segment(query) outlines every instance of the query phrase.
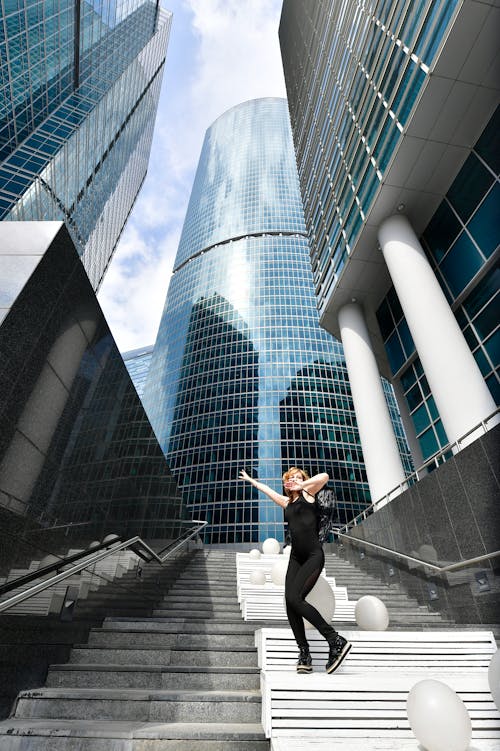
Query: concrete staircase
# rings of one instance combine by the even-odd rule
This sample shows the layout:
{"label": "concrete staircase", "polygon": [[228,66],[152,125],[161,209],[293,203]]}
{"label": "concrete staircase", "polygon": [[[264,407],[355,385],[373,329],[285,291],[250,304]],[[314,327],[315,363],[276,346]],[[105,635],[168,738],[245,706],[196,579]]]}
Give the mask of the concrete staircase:
{"label": "concrete staircase", "polygon": [[0,724],[0,747],[5,751],[171,751],[260,751],[269,747],[260,722],[261,705],[256,650],[254,646],[254,625],[242,622],[236,596],[236,570],[234,553],[197,551],[151,616],[108,616],[100,628],[91,628],[88,643],[73,646],[68,664],[51,665],[45,687],[19,693],[11,719]]}
{"label": "concrete staircase", "polygon": [[420,605],[416,599],[409,596],[399,582],[388,584],[378,578],[358,569],[351,563],[339,557],[334,553],[330,553],[325,556],[325,567],[327,576],[334,576],[337,584],[347,587],[349,600],[357,600],[366,595],[376,596],[384,602],[388,610],[390,619],[390,628],[441,628],[455,625],[452,621],[446,619],[439,613],[430,609],[424,605]]}
{"label": "concrete staircase", "polygon": [[[132,597],[128,614],[125,601],[108,615],[100,626],[91,628],[87,643],[74,645],[67,663],[51,665],[44,688],[19,692],[11,718],[0,724],[0,748],[4,751],[186,751],[262,751],[269,748],[261,723],[261,699],[254,631],[262,626],[278,626],[276,622],[243,622],[237,601],[235,551],[208,549],[196,551],[168,587],[168,591],[149,614],[140,613],[141,603]],[[391,628],[454,628],[437,614],[411,600],[398,586],[386,585],[335,556],[327,555],[326,566],[327,574],[335,577],[339,585],[347,585],[350,600],[366,594],[374,594],[386,601],[391,617]]]}

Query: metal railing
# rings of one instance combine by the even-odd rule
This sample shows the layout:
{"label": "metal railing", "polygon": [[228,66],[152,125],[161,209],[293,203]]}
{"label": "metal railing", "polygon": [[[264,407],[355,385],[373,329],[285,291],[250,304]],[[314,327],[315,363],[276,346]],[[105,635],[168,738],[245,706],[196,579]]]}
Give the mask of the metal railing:
{"label": "metal railing", "polygon": [[367,547],[389,555],[394,558],[420,565],[439,574],[450,573],[457,570],[475,565],[484,561],[493,559],[500,556],[500,550],[495,551],[468,559],[443,566],[438,565],[422,559],[411,556],[375,543],[370,542],[344,533],[338,532],[338,537],[351,543],[358,544],[363,547]]}
{"label": "metal railing", "polygon": [[472,434],[481,429],[484,433],[488,432],[487,424],[500,414],[500,406],[494,412],[471,429],[457,440],[448,444],[436,452],[423,463],[419,468],[415,470],[401,483],[393,488],[379,499],[368,506],[349,522],[339,529],[338,534],[345,534],[352,528],[356,526],[393,499],[398,496],[429,473],[443,464],[461,450],[461,444]]}
{"label": "metal railing", "polygon": [[[0,613],[28,599],[95,564],[100,561],[123,550],[130,549],[147,562],[154,561],[163,565],[174,553],[207,526],[209,522],[198,520],[192,520],[196,526],[186,531],[183,535],[157,554],[141,537],[136,536],[124,541],[119,538],[108,543],[103,543],[99,546],[66,558],[62,558],[57,562],[29,575],[30,581],[38,579],[53,570],[57,570],[69,563],[74,562],[68,569],[40,582],[0,603]],[[9,583],[9,589],[13,589],[12,585],[22,586],[22,578],[26,584],[26,577],[21,577],[13,582]],[[75,563],[75,558],[80,559]]]}

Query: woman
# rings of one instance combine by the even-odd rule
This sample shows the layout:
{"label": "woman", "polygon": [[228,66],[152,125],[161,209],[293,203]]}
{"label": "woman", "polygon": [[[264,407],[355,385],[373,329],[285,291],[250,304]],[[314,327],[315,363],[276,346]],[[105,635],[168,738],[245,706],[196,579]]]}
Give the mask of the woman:
{"label": "woman", "polygon": [[251,483],[255,487],[284,509],[292,542],[292,546],[285,584],[285,598],[288,619],[299,649],[299,659],[297,663],[297,673],[312,673],[312,661],[305,633],[303,618],[310,622],[325,638],[329,645],[329,655],[325,670],[330,673],[337,669],[351,648],[351,644],[334,630],[331,624],[327,623],[316,609],[305,600],[319,577],[324,565],[324,553],[318,537],[318,511],[315,496],[329,480],[328,474],[322,473],[310,478],[304,470],[293,467],[282,476],[286,495],[281,495],[262,483],[250,477],[243,469],[240,473],[240,478]]}

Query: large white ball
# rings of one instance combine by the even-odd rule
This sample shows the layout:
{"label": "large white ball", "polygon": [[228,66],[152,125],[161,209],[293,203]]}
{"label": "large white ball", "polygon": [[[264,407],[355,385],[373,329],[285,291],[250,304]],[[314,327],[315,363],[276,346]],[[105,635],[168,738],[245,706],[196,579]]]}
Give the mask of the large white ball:
{"label": "large white ball", "polygon": [[256,585],[264,585],[266,581],[266,576],[264,571],[260,570],[255,570],[250,573],[250,577],[249,579],[251,584]]}
{"label": "large white ball", "polygon": [[284,558],[280,558],[272,567],[271,572],[271,579],[274,584],[284,586],[289,562],[288,557]]}
{"label": "large white ball", "polygon": [[469,746],[471,738],[471,721],[466,708],[459,696],[447,685],[439,681],[431,679],[426,679],[415,684],[409,693],[407,701],[407,714],[412,731],[422,746],[428,751],[465,751]]}
{"label": "large white ball", "polygon": [[355,618],[358,625],[361,629],[365,630],[382,631],[387,629],[389,622],[389,615],[386,606],[381,600],[371,595],[367,595],[360,598],[355,605]]}
{"label": "large white ball", "polygon": [[259,559],[261,556],[261,554],[259,550],[257,549],[252,549],[249,553],[250,558],[255,559]]}
{"label": "large white ball", "polygon": [[262,546],[262,550],[264,554],[278,554],[280,551],[280,543],[276,539],[272,538],[268,538],[263,542]]}
{"label": "large white ball", "polygon": [[488,671],[488,679],[490,691],[496,706],[500,711],[500,650],[497,650],[491,659]]}
{"label": "large white ball", "polygon": [[[332,589],[324,577],[320,576],[311,591],[306,597],[306,601],[312,605],[322,616],[327,623],[331,623],[335,610],[335,597]],[[304,618],[304,624],[306,629],[311,629],[315,627]]]}

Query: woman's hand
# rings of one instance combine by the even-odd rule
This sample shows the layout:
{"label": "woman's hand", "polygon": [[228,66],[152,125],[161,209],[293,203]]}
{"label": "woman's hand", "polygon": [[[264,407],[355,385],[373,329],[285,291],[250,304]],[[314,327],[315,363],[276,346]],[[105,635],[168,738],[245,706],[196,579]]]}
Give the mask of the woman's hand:
{"label": "woman's hand", "polygon": [[247,473],[245,470],[241,470],[240,473],[239,478],[249,482],[252,483],[252,479]]}
{"label": "woman's hand", "polygon": [[304,480],[302,480],[297,478],[294,478],[290,479],[284,483],[284,487],[289,490],[302,490],[304,487]]}

